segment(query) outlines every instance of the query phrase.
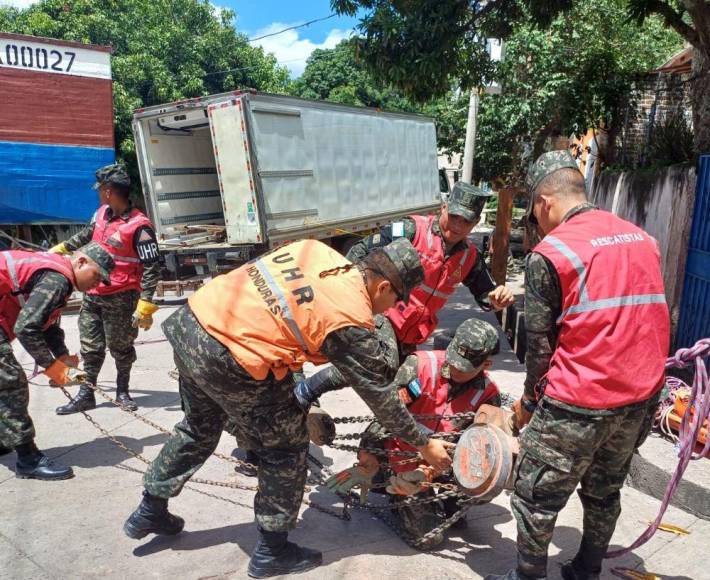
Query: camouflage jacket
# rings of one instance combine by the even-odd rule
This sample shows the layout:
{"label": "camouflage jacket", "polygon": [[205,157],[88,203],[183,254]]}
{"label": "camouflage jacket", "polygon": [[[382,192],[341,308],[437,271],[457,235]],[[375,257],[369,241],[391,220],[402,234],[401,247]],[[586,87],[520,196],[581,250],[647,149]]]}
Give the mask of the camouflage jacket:
{"label": "camouflage jacket", "polygon": [[[143,272],[141,282],[141,298],[148,301],[151,301],[157,285],[161,278],[159,259],[156,258],[142,260]],[[69,250],[73,251],[90,242],[94,232],[94,218],[90,223],[79,232],[64,242],[64,243]],[[110,220],[117,219],[122,219],[127,220],[134,206],[130,205],[120,216],[111,216]],[[150,227],[150,233],[155,239],[155,232]],[[137,242],[137,240],[134,240],[134,249]],[[139,229],[137,233],[145,230]],[[141,255],[139,254],[136,249],[136,255]],[[109,212],[113,211],[109,207]]]}
{"label": "camouflage jacket", "polygon": [[65,335],[58,321],[44,330],[44,326],[53,312],[59,308],[63,307],[73,290],[73,286],[65,276],[57,272],[49,270],[40,270],[33,275],[26,287],[29,294],[25,304],[21,311],[15,324],[14,330],[20,343],[39,365],[45,368],[49,367],[57,357],[69,353],[65,344]]}
{"label": "camouflage jacket", "polygon": [[[419,359],[414,355],[409,355],[404,361],[398,370],[393,381],[388,388],[396,393],[402,388],[406,388],[410,383],[419,377]],[[382,448],[385,439],[392,431],[383,427],[380,422],[374,421],[363,434],[360,445],[366,447]],[[470,381],[460,384],[449,382],[448,400],[452,400],[468,389],[484,390],[486,386],[484,374],[480,373]],[[457,419],[452,422],[456,430],[460,431],[465,429],[472,424],[473,419]],[[501,402],[500,395],[495,399],[489,400],[488,404],[500,406]],[[442,367],[441,373],[444,378],[449,378],[447,364]]]}
{"label": "camouflage jacket", "polygon": [[[491,306],[488,297],[489,292],[496,287],[480,251],[479,251],[474,265],[469,273],[461,283],[467,287],[483,310],[490,310]],[[347,258],[352,261],[356,261],[365,257],[373,248],[385,246],[393,240],[393,224],[389,224],[380,229],[379,233],[368,236],[354,245],[347,254]],[[416,233],[416,224],[413,219],[405,217],[401,222],[403,226],[404,237],[413,243]],[[451,256],[465,249],[465,242],[459,242],[445,252],[446,256]],[[432,226],[432,230],[435,235],[441,236],[438,216]]]}
{"label": "camouflage jacket", "polygon": [[[527,339],[525,394],[531,398],[536,398],[535,387],[548,371],[551,359],[557,344],[558,332],[557,319],[561,315],[563,299],[559,277],[553,265],[549,260],[533,250],[526,258],[525,271],[525,319]],[[592,203],[584,203],[570,210],[561,221],[566,221],[576,215],[596,208]],[[551,401],[557,405],[574,411],[589,414],[608,414],[609,411],[584,409],[559,402]]]}
{"label": "camouflage jacket", "polygon": [[340,383],[350,385],[369,407],[378,420],[387,430],[416,447],[424,446],[429,438],[421,432],[416,422],[398,396],[397,390],[391,387],[392,373],[382,352],[383,347],[378,338],[373,332],[357,327],[346,327],[328,334],[320,350],[335,367],[329,371],[335,375],[335,380]]}

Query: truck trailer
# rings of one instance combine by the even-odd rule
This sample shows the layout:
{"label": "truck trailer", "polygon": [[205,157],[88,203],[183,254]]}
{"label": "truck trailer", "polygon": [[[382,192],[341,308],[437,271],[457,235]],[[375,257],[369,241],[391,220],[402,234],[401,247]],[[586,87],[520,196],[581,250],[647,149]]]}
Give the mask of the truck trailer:
{"label": "truck trailer", "polygon": [[436,132],[433,119],[421,115],[389,112],[251,91],[236,91],[135,110],[133,125],[139,168],[147,210],[155,226],[161,252],[170,271],[178,272],[186,265],[196,267],[198,275],[231,268],[269,249],[297,239],[312,238],[325,240],[343,252],[358,236],[405,215],[429,213],[438,209],[447,180],[441,180],[437,166]]}

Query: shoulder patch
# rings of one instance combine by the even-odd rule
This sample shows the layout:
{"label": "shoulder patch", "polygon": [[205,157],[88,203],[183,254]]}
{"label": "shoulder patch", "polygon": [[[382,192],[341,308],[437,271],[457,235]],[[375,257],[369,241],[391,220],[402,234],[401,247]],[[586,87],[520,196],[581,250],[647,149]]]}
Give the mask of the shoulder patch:
{"label": "shoulder patch", "polygon": [[142,263],[152,263],[158,260],[159,256],[158,244],[153,229],[148,226],[143,226],[138,229],[134,235],[134,245],[137,254]]}
{"label": "shoulder patch", "polygon": [[393,239],[396,238],[405,236],[404,231],[404,222],[400,221],[392,223],[392,235]]}

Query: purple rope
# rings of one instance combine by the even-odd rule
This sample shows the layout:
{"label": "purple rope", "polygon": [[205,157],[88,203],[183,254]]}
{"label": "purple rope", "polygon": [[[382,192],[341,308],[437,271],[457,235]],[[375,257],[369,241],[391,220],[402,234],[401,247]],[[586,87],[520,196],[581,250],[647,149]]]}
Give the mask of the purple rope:
{"label": "purple rope", "polygon": [[[627,548],[608,552],[605,558],[616,558],[624,555],[634,550],[644,544],[653,536],[659,525],[690,461],[700,459],[708,456],[710,449],[710,438],[706,443],[702,451],[696,454],[694,450],[701,429],[705,420],[710,417],[710,386],[707,369],[703,359],[710,355],[710,338],[700,340],[691,348],[678,350],[674,356],[667,359],[666,367],[684,368],[694,362],[695,366],[695,374],[688,406],[688,411],[684,414],[679,431],[679,440],[677,445],[679,461],[675,471],[667,486],[659,512],[656,518],[631,546]],[[666,382],[672,388],[685,384],[681,381],[670,376]],[[691,407],[696,412],[690,413]]]}

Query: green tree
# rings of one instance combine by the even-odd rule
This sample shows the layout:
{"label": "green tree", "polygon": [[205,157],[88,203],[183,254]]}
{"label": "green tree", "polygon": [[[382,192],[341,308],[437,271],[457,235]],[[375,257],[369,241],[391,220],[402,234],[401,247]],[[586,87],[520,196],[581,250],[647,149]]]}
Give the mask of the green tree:
{"label": "green tree", "polygon": [[[486,37],[510,38],[521,25],[537,25],[567,34],[575,27],[580,11],[597,12],[596,26],[613,34],[612,50],[603,50],[594,66],[603,71],[611,64],[616,68],[619,58],[633,65],[633,58],[627,60],[625,40],[616,30],[633,34],[624,19],[618,16],[621,11],[639,26],[642,37],[647,29],[640,26],[647,24],[656,29],[660,21],[693,46],[695,79],[692,86],[695,139],[697,151],[710,151],[710,54],[710,2],[703,0],[606,0],[584,6],[582,0],[490,0],[486,2],[453,0],[332,0],[333,8],[340,13],[354,15],[362,11],[358,52],[378,78],[391,83],[419,100],[444,94],[453,83],[459,83],[464,90],[481,86],[495,76],[495,68],[484,50],[483,41]],[[605,92],[592,95],[595,102],[590,110],[597,110],[599,105],[616,99],[620,87],[615,85],[616,79],[609,74],[609,84],[596,84]],[[581,35],[565,47],[574,59],[574,49],[585,47],[586,37]],[[574,74],[597,76],[597,71],[584,67]],[[561,119],[571,106],[561,102]],[[539,43],[528,52],[532,58]],[[568,66],[550,72],[567,71]],[[610,21],[605,20],[607,13],[611,13]],[[623,72],[629,67],[617,66]]]}
{"label": "green tree", "polygon": [[114,49],[112,59],[115,127],[118,158],[126,163],[133,176],[138,177],[131,128],[133,109],[181,99],[249,87],[272,92],[284,92],[288,82],[288,70],[278,66],[274,57],[248,44],[247,37],[234,29],[234,12],[219,9],[206,0],[43,0],[24,11],[0,6],[0,30],[4,31],[110,46]]}

